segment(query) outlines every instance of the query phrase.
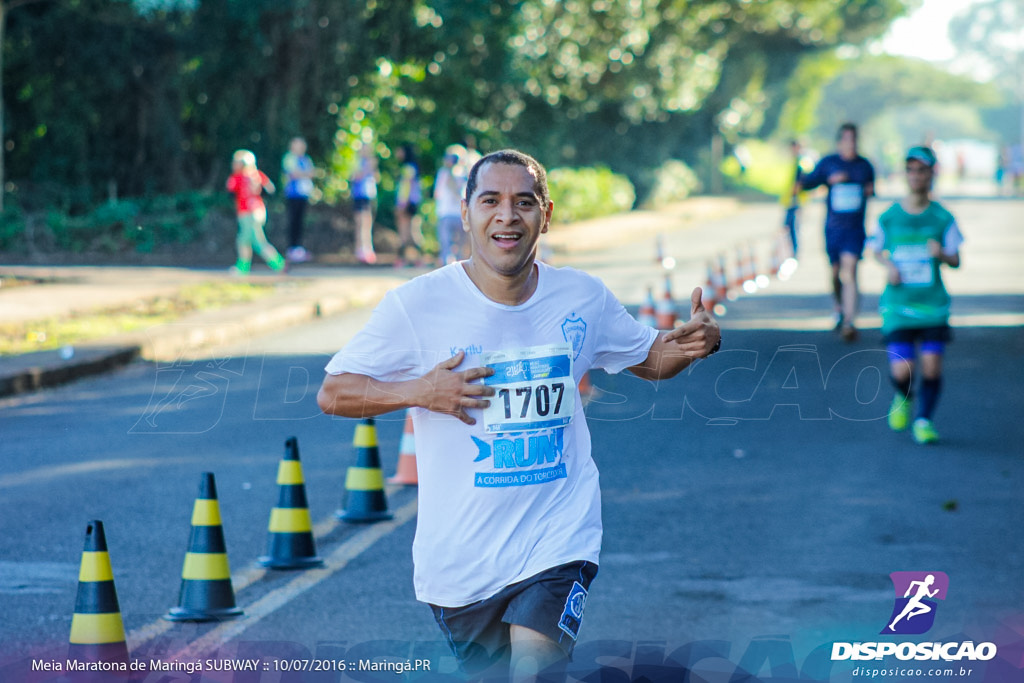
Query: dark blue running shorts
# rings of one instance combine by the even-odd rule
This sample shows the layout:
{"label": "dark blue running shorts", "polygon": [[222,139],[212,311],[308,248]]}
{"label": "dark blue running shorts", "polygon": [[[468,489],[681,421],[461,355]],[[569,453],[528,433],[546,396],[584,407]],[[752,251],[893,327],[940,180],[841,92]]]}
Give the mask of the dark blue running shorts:
{"label": "dark blue running shorts", "polygon": [[841,230],[833,231],[825,230],[825,243],[826,251],[830,264],[835,264],[839,262],[841,253],[849,253],[860,259],[862,256],[866,240],[865,232],[852,230]]}
{"label": "dark blue running shorts", "polygon": [[922,353],[943,355],[946,346],[953,338],[952,329],[947,325],[919,328],[906,328],[893,330],[883,336],[883,340],[886,346],[891,361],[914,360],[916,355],[916,348],[919,344]]}
{"label": "dark blue running shorts", "polygon": [[461,607],[442,607],[430,605],[436,620],[464,671],[470,674],[477,673],[498,664],[507,665],[510,654],[510,625],[517,625],[532,629],[554,640],[570,658],[577,637],[590,584],[598,571],[596,563],[576,561],[551,568],[503,589],[492,597]]}

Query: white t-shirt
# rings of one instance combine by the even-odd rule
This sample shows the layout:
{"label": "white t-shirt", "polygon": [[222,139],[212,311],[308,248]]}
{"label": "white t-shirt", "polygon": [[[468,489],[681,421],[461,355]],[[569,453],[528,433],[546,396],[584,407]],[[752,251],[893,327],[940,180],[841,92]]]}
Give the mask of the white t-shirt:
{"label": "white t-shirt", "polygon": [[[507,352],[511,360],[500,367],[532,382],[529,390],[511,385],[492,405],[508,397],[507,415],[513,422],[528,412],[526,431],[489,432],[481,409],[468,411],[478,422],[472,427],[449,415],[413,410],[419,485],[418,521],[413,550],[416,599],[444,607],[458,607],[489,597],[509,585],[552,567],[575,560],[598,561],[602,534],[598,473],[591,456],[590,438],[576,384],[590,367],[615,373],[645,360],[658,332],[637,322],[597,278],[570,268],[557,269],[538,262],[538,288],[528,301],[518,306],[501,305],[485,297],[458,262],[416,278],[386,294],[366,325],[327,365],[328,374],[358,373],[383,381],[399,381],[423,376],[442,361],[464,349],[466,358],[456,371],[479,366],[495,352]],[[541,423],[555,418],[559,401],[574,401],[569,424]],[[571,395],[563,396],[558,384],[570,387]],[[571,362],[571,379],[562,372]],[[509,426],[492,423],[492,430]]]}

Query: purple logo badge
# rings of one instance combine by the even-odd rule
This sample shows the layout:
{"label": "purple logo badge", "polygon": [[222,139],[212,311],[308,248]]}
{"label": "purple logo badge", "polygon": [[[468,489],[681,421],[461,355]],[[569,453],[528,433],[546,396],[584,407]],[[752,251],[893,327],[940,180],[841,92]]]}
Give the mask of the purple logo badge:
{"label": "purple logo badge", "polygon": [[916,635],[925,633],[933,627],[937,605],[936,600],[945,600],[950,578],[945,573],[936,571],[926,572],[917,571],[891,572],[890,577],[893,583],[896,596],[893,612],[887,625],[880,634]]}

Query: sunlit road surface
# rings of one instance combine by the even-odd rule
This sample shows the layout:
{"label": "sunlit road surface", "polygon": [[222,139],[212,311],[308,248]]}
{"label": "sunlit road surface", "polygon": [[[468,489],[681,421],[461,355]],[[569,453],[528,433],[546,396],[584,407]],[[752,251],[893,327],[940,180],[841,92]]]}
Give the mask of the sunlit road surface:
{"label": "sunlit road surface", "polygon": [[[963,270],[946,274],[958,327],[947,357],[945,391],[936,418],[943,441],[926,448],[888,430],[884,418],[891,395],[873,314],[883,277],[878,266],[864,262],[863,339],[846,346],[829,329],[830,302],[820,236],[821,206],[813,203],[804,212],[800,265],[789,280],[724,303],[724,350],[682,376],[658,386],[624,375],[591,375],[598,392],[588,410],[604,490],[605,546],[582,628],[576,663],[584,668],[599,660],[628,674],[698,641],[720,641],[698,668],[707,680],[724,680],[768,651],[783,666],[824,666],[815,650],[834,641],[876,640],[893,608],[893,570],[944,571],[952,580],[929,638],[985,639],[1009,632],[1024,603],[1020,491],[1024,484],[1019,389],[1024,381],[1021,279],[1012,272],[1024,253],[1021,203],[981,201],[950,202],[966,237]],[[321,417],[313,400],[326,360],[367,318],[363,310],[214,352],[208,361],[155,365],[138,363],[114,374],[0,403],[4,458],[0,459],[0,596],[6,612],[0,627],[0,680],[17,680],[33,660],[64,660],[86,523],[103,519],[129,647],[135,657],[192,660],[206,656],[308,659],[422,655],[443,673],[454,666],[428,609],[414,601],[410,579],[416,496],[412,489],[388,489],[394,522],[363,527],[337,522],[346,468],[353,463],[352,421]],[[171,624],[160,617],[176,603],[193,502],[201,471],[215,471],[235,591],[245,617],[218,625]],[[322,569],[304,573],[263,571],[254,560],[265,552],[269,509],[277,502],[276,471],[285,438],[298,436]],[[737,243],[767,249],[782,214],[776,205],[754,205],[706,224],[665,231],[663,251],[677,260],[670,277],[682,310],[691,286],[704,284],[706,261],[725,251],[731,271]],[[655,240],[625,240],[621,247],[561,259],[599,275],[632,307],[650,283],[658,296],[665,271],[654,259]],[[399,414],[377,422],[385,475],[394,471],[403,419]],[[832,680],[849,680],[852,662],[835,663]],[[273,669],[249,680],[283,680]],[[339,680],[338,673],[303,680]]]}

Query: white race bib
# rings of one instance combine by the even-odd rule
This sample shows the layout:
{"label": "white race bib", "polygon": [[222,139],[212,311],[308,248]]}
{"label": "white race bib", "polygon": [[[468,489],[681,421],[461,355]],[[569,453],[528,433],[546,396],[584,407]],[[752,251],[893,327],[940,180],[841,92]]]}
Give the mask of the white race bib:
{"label": "white race bib", "polygon": [[930,286],[933,282],[933,275],[932,258],[926,245],[899,245],[892,251],[891,259],[900,273],[901,284],[909,286]]}
{"label": "white race bib", "polygon": [[481,365],[493,368],[496,374],[484,379],[485,384],[494,388],[497,392],[490,400],[490,406],[482,411],[486,433],[500,433],[530,431],[562,427],[570,423],[574,414],[576,387],[572,371],[572,348],[567,344],[554,344],[510,351],[485,352],[481,354]]}
{"label": "white race bib", "polygon": [[859,211],[863,206],[864,192],[862,186],[855,183],[841,183],[832,186],[830,194],[830,199],[832,211],[836,213],[847,213]]}

